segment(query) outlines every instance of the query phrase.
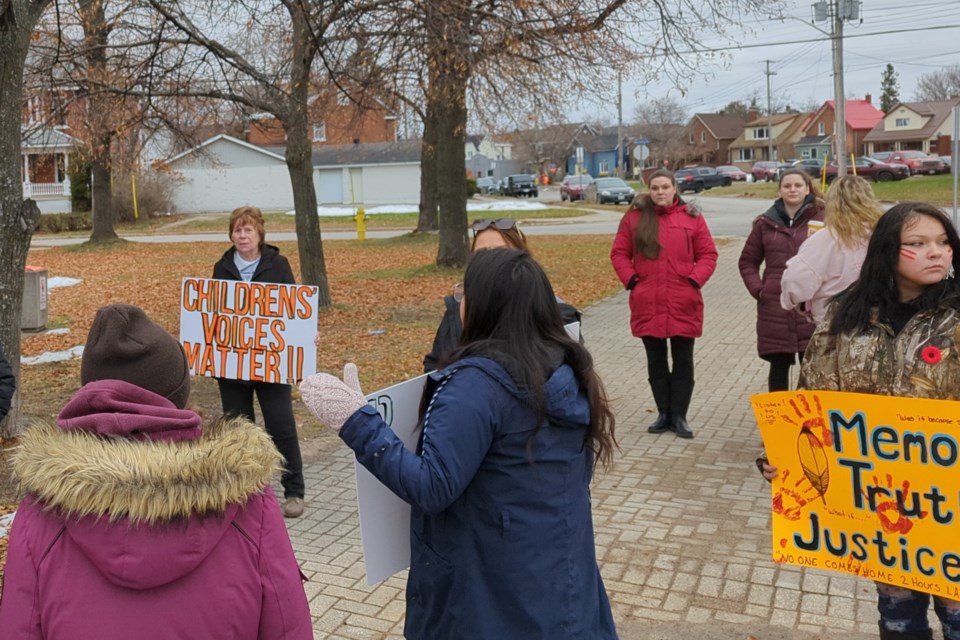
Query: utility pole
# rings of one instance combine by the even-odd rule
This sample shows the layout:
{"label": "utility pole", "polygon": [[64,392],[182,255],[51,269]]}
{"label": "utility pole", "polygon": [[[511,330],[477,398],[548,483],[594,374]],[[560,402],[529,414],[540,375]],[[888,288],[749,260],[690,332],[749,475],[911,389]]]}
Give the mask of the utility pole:
{"label": "utility pole", "polygon": [[622,109],[622,71],[618,71],[618,97],[617,95],[618,109],[617,144],[616,149],[617,156],[616,163],[616,176],[622,179],[624,177],[623,164],[623,155],[622,142],[623,138],[622,129],[623,124]]}
{"label": "utility pole", "polygon": [[843,51],[843,34],[844,20],[859,20],[861,2],[857,0],[822,0],[812,5],[814,12],[814,21],[818,22],[831,20],[831,30],[829,34],[832,40],[835,114],[834,139],[835,160],[837,164],[838,176],[846,176],[847,162],[845,107]]}
{"label": "utility pole", "polygon": [[776,72],[771,72],[770,68],[771,60],[765,60],[766,65],[766,69],[765,73],[766,77],[767,108],[768,118],[768,160],[773,161],[773,156],[772,108],[771,95],[771,76],[776,75]]}

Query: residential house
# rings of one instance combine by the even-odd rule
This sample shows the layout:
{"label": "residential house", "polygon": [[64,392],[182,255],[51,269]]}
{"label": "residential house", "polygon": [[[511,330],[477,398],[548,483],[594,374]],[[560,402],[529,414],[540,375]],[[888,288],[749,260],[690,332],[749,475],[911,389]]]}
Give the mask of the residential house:
{"label": "residential house", "polygon": [[688,140],[689,152],[686,160],[711,165],[721,165],[729,162],[729,147],[743,132],[748,119],[740,114],[722,114],[700,113],[694,115],[688,124]]}
{"label": "residential house", "polygon": [[930,102],[902,102],[895,105],[872,129],[865,137],[868,154],[881,151],[916,150],[935,155],[950,155],[952,137],[958,134],[953,131],[951,112],[954,107],[960,105],[960,96],[949,100]]}
{"label": "residential house", "polygon": [[[224,134],[220,134],[185,152],[171,158],[162,167],[174,177],[173,201],[176,211],[184,213],[223,212],[244,205],[254,205],[269,211],[293,209],[293,195],[283,147],[262,147]],[[420,140],[398,142],[338,145],[324,145],[313,150],[314,184],[319,204],[355,204],[370,205],[418,203],[420,192]]]}
{"label": "residential house", "polygon": [[512,161],[512,143],[495,140],[492,136],[480,134],[481,135],[468,135],[465,144],[465,159],[467,176],[472,178],[483,177],[490,177],[501,179],[520,170]]}
{"label": "residential house", "polygon": [[[811,117],[803,129],[803,136],[794,147],[798,158],[822,158],[832,155],[836,117],[835,101],[827,100]],[[866,135],[883,119],[883,112],[873,106],[871,97],[868,93],[863,100],[845,100],[845,122],[846,148],[848,153],[858,155],[867,155]]]}
{"label": "residential house", "polygon": [[[776,160],[792,158],[796,155],[795,146],[801,138],[810,114],[794,112],[758,117],[746,123],[744,130],[729,146],[730,162],[748,170],[756,160]],[[771,158],[770,153],[771,142],[773,154]]]}
{"label": "residential house", "polygon": [[33,198],[42,213],[62,213],[71,211],[71,189],[68,171],[71,156],[83,143],[58,129],[43,127],[23,131],[21,143],[21,171],[23,198]]}
{"label": "residential house", "polygon": [[[397,141],[397,116],[382,101],[366,98],[367,104],[358,105],[340,89],[332,88],[311,97],[308,104],[310,124],[309,135],[313,146],[374,143],[391,143]],[[247,142],[260,146],[281,146],[285,144],[286,134],[280,121],[270,113],[259,113],[250,117],[246,136]]]}
{"label": "residential house", "polygon": [[526,130],[515,130],[501,136],[512,145],[512,160],[518,171],[549,175],[553,180],[562,169],[567,173],[576,171],[577,148],[583,147],[586,142],[600,133],[597,129],[587,123],[559,123]]}

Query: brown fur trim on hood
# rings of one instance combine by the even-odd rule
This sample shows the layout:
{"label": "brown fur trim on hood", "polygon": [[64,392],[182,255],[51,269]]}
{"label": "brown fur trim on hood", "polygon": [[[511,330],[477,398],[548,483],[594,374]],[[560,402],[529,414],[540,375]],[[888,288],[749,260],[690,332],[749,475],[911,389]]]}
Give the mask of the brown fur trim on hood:
{"label": "brown fur trim on hood", "polygon": [[244,419],[237,418],[206,425],[200,438],[192,441],[161,442],[102,437],[82,431],[66,431],[46,422],[35,423],[23,436],[13,456],[13,469],[24,491],[33,495],[48,508],[57,509],[71,516],[108,516],[113,520],[128,516],[133,523],[152,523],[225,510],[230,503],[242,503],[263,489],[280,469],[281,457],[263,429]]}

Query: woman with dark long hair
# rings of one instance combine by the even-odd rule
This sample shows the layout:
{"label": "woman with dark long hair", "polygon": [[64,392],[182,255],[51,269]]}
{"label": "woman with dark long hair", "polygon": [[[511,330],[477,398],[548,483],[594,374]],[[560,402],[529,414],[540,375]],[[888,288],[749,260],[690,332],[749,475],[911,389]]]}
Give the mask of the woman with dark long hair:
{"label": "woman with dark long hair", "polygon": [[430,374],[438,384],[423,409],[417,453],[410,452],[364,398],[351,374],[347,385],[327,373],[309,377],[300,387],[305,404],[322,422],[335,429],[356,454],[358,461],[411,507],[411,565],[407,582],[406,638],[591,639],[605,640],[617,637],[595,554],[589,487],[595,464],[609,465],[615,448],[614,417],[588,351],[565,332],[552,287],[542,269],[525,251],[494,249],[473,254],[466,272],[462,304],[463,328],[461,347],[452,354],[450,366]]}
{"label": "woman with dark long hair", "polygon": [[[827,313],[809,343],[799,379],[802,388],[910,397],[960,400],[960,359],[957,352],[957,332],[960,327],[960,287],[954,275],[960,268],[960,238],[947,216],[940,209],[929,204],[908,202],[894,206],[880,218],[869,242],[860,278],[828,307]],[[931,595],[903,587],[877,582],[880,640],[928,640],[933,637],[926,617]],[[960,640],[960,602],[934,595],[935,607],[946,640]],[[777,469],[764,456],[757,462],[768,481],[777,475]],[[923,357],[931,348],[937,357]]]}
{"label": "woman with dark long hair", "polygon": [[[648,428],[649,433],[661,433],[671,430],[680,438],[693,438],[693,432],[686,419],[694,388],[694,342],[702,335],[703,301],[701,290],[716,268],[717,250],[705,221],[697,208],[683,201],[677,194],[677,184],[672,172],[661,169],[652,173],[648,181],[649,193],[638,195],[622,219],[611,250],[611,260],[618,277],[629,292],[632,334],[642,339],[646,354],[649,382],[659,415]],[[668,360],[668,340],[673,362],[672,370]]]}

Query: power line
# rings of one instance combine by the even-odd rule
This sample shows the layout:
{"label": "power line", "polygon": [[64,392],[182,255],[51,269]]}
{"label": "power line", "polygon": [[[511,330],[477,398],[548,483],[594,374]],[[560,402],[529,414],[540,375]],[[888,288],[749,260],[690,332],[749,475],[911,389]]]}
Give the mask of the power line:
{"label": "power line", "polygon": [[[748,49],[817,42],[823,42],[832,41],[832,37],[821,37],[817,38],[767,43],[746,44],[724,47],[707,48],[682,51],[664,51],[655,55],[688,55]],[[844,38],[848,39],[922,31],[928,31],[960,28],[960,24],[953,24],[949,25],[942,25],[904,29],[881,31],[868,33],[844,34]]]}

